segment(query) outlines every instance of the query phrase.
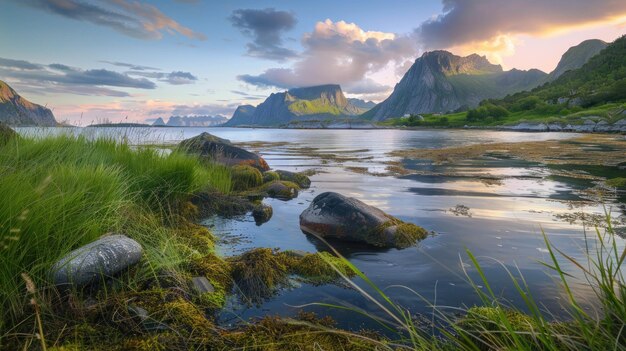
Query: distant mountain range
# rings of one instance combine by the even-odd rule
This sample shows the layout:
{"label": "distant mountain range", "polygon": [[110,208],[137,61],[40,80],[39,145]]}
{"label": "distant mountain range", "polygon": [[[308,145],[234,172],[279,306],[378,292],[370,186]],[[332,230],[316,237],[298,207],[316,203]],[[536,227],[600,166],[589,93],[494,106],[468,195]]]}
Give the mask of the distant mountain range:
{"label": "distant mountain range", "polygon": [[57,122],[51,110],[47,108],[29,101],[22,97],[5,82],[0,81],[0,122],[8,125],[17,126],[56,126]]}
{"label": "distant mountain range", "polygon": [[227,117],[217,115],[219,116],[173,116],[169,117],[167,123],[160,117],[152,123],[153,126],[161,126],[184,127],[204,127],[215,126],[220,125],[228,121]]}
{"label": "distant mountain range", "polygon": [[264,126],[280,126],[295,122],[318,120],[335,120],[355,118],[370,108],[375,104],[356,99],[347,99],[339,85],[330,84],[317,86],[291,89],[285,92],[271,94],[264,102],[255,107],[250,105],[240,106],[225,126],[241,126],[245,125]]}

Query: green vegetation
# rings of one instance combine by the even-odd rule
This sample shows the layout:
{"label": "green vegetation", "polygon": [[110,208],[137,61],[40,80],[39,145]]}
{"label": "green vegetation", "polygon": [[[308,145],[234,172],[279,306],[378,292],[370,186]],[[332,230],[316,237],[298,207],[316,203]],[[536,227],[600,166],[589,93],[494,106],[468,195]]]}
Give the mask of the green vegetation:
{"label": "green vegetation", "polygon": [[277,172],[273,171],[267,171],[263,173],[263,182],[266,183],[272,182],[275,181],[280,180],[280,176]]}
{"label": "green vegetation", "polygon": [[132,289],[153,278],[158,271],[167,270],[182,272],[182,265],[193,257],[205,255],[213,250],[212,236],[206,229],[193,225],[180,216],[173,216],[173,211],[178,208],[191,193],[210,190],[228,193],[231,186],[230,170],[224,166],[204,164],[195,158],[178,153],[163,156],[156,150],[148,148],[135,149],[128,145],[105,139],[89,140],[83,137],[59,136],[40,139],[14,138],[0,148],[0,190],[7,201],[0,202],[0,306],[0,346],[5,335],[19,335],[20,331],[12,328],[28,327],[33,317],[31,307],[24,301],[25,283],[20,274],[26,272],[39,292],[38,301],[43,314],[44,324],[54,317],[52,310],[56,296],[46,274],[54,262],[74,249],[95,240],[107,232],[123,233],[139,241],[145,249],[145,262],[127,276],[119,278],[125,287]]}
{"label": "green vegetation", "polygon": [[290,103],[288,107],[289,111],[297,115],[318,115],[325,114],[336,115],[340,115],[343,113],[339,107],[327,103],[321,99],[316,99],[314,100],[298,100]]}

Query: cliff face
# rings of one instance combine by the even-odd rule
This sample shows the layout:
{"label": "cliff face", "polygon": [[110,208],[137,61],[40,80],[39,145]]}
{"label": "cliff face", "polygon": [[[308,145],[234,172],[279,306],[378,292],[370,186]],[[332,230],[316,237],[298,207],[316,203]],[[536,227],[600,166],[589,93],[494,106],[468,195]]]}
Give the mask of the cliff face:
{"label": "cliff face", "polygon": [[5,82],[0,81],[0,122],[5,124],[17,126],[56,126],[57,123],[51,110],[45,107],[33,103],[22,97]]}
{"label": "cliff face", "polygon": [[503,71],[500,65],[491,64],[486,58],[475,54],[464,57],[457,56],[445,51],[426,52],[422,57],[418,58],[396,87],[390,97],[364,114],[364,117],[378,121],[402,116],[406,114],[431,113],[442,113],[475,106],[484,99],[502,97],[508,94],[535,87],[543,81],[547,75],[539,70],[521,71],[517,70]]}
{"label": "cliff face", "polygon": [[249,105],[240,106],[226,126],[254,125],[263,126],[280,126],[295,121],[339,119],[358,115],[364,110],[355,106],[343,95],[340,85],[322,85],[311,87],[291,89],[285,92],[271,94],[266,100],[255,108]]}

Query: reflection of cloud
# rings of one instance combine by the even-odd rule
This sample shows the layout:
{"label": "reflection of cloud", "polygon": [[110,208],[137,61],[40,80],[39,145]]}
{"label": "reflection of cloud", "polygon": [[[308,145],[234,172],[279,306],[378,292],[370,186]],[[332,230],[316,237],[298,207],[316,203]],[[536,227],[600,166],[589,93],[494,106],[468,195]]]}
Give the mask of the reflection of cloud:
{"label": "reflection of cloud", "polygon": [[284,11],[278,11],[272,8],[268,8],[263,10],[253,9],[239,9],[234,11],[230,18],[231,23],[244,34],[253,38],[252,42],[247,44],[247,52],[249,56],[264,58],[278,61],[282,61],[298,56],[295,52],[282,46],[283,44],[282,34],[293,28],[297,22],[295,17],[292,13]]}
{"label": "reflection of cloud", "polygon": [[191,39],[206,40],[205,35],[183,26],[163,13],[155,6],[134,1],[120,0],[110,0],[101,5],[96,5],[77,0],[12,0],[17,3],[26,5],[67,18],[83,21],[110,28],[125,35],[140,39],[161,39],[164,31],[170,34],[178,33]]}
{"label": "reflection of cloud", "polygon": [[272,68],[259,75],[244,74],[237,78],[243,82],[262,87],[268,87],[289,88],[334,83],[347,87],[352,86],[356,87],[373,86],[371,81],[366,79],[367,74],[381,70],[390,63],[395,62],[399,64],[414,56],[416,52],[415,43],[412,38],[383,32],[371,31],[365,31],[355,24],[342,21],[336,22],[328,20],[316,24],[314,31],[303,36],[302,43],[305,48],[300,60],[295,63],[293,68]]}

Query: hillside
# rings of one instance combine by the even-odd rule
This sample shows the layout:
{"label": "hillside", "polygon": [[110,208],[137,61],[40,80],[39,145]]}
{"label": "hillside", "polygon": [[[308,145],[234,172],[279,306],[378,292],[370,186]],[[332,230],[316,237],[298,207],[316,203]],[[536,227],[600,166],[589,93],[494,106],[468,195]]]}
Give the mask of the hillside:
{"label": "hillside", "polygon": [[577,69],[583,66],[591,58],[596,55],[602,50],[608,46],[608,43],[597,39],[592,39],[590,40],[586,40],[577,45],[570,48],[563,54],[555,70],[551,72],[548,79],[551,81],[556,79],[567,71]]}
{"label": "hillside", "polygon": [[56,126],[57,123],[51,110],[45,107],[33,103],[22,97],[5,82],[0,81],[0,122],[6,124],[16,126]]}
{"label": "hillside", "polygon": [[267,126],[279,126],[288,124],[295,121],[330,120],[355,117],[364,111],[364,108],[353,105],[345,96],[339,85],[323,85],[317,86],[291,89],[285,92],[271,94],[264,102],[255,107],[248,105],[240,106],[235,112],[231,119],[224,126],[240,126],[244,125]]}
{"label": "hillside", "polygon": [[521,71],[519,70],[503,71],[501,66],[492,64],[484,57],[474,54],[464,57],[457,56],[445,51],[425,52],[412,66],[395,88],[392,94],[384,101],[367,112],[362,116],[376,121],[380,121],[409,114],[428,113],[443,113],[477,106],[483,99],[502,97],[511,93],[531,88],[536,86],[546,79],[547,74],[538,70]]}

